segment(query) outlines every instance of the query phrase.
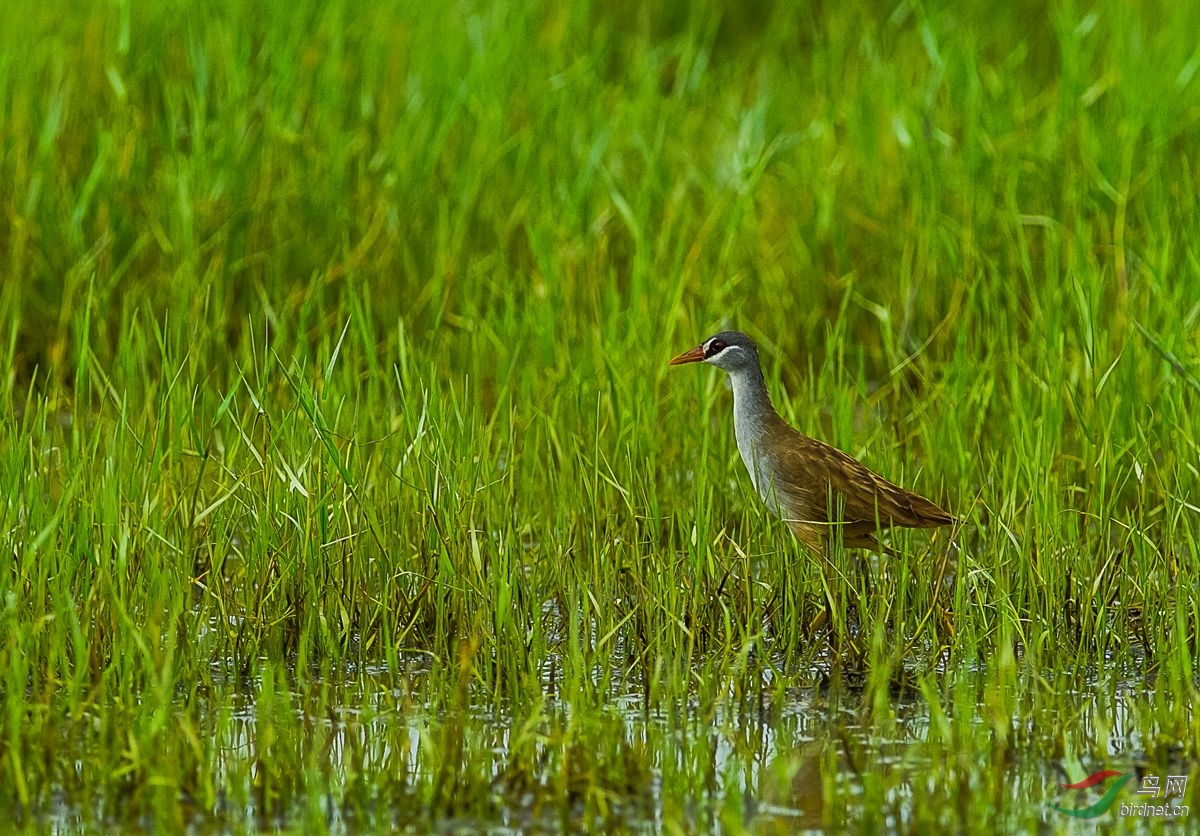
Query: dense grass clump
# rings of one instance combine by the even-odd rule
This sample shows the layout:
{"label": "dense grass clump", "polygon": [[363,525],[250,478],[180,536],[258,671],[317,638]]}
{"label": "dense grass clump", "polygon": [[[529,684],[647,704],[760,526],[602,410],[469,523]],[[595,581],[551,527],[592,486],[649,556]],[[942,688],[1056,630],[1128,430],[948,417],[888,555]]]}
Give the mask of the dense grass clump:
{"label": "dense grass clump", "polygon": [[[1015,830],[1069,821],[1046,804],[1088,806],[1059,787],[1103,768],[1197,778],[1197,628],[1200,623],[1200,169],[1200,11],[1191,3],[788,4],[376,3],[13,3],[0,30],[0,531],[0,819],[13,826],[364,829],[500,826],[542,828]],[[806,555],[758,505],[736,455],[723,374],[665,367],[666,358],[726,325],[759,339],[774,400],[788,419],[963,517],[953,533],[896,535],[901,560]]]}

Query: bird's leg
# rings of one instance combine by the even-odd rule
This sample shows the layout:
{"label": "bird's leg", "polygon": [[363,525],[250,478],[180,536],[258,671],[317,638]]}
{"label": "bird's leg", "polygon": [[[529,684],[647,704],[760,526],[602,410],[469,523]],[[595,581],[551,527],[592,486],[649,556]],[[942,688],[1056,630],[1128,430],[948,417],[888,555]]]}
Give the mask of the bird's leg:
{"label": "bird's leg", "polygon": [[[934,624],[935,634],[940,644],[947,649],[953,640],[954,628],[952,619],[953,615],[952,609],[941,609],[939,605],[942,594],[942,588],[950,557],[950,552],[954,545],[952,538],[943,549],[933,585],[933,596],[928,609],[918,623],[905,649],[905,654],[918,640],[921,632],[936,611],[938,616]],[[948,643],[944,637],[950,638]]]}
{"label": "bird's leg", "polygon": [[836,623],[836,614],[837,610],[834,602],[828,569],[831,565],[826,555],[821,551],[819,560],[821,586],[825,604],[824,617],[818,622],[814,622],[814,627],[825,626],[831,637],[835,636],[840,632]]}
{"label": "bird's leg", "polygon": [[832,646],[839,657],[857,660],[862,653],[855,635],[861,631],[862,615],[858,602],[861,595],[844,570],[847,553],[841,534],[840,526],[831,524],[827,537],[818,553],[822,570],[822,583],[828,615],[828,626],[831,632]]}

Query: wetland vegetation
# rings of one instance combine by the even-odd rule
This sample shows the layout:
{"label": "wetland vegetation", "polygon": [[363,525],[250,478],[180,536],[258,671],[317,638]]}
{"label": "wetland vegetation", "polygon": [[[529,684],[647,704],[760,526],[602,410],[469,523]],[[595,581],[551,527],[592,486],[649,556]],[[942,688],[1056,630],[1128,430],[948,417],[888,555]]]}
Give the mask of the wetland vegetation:
{"label": "wetland vegetation", "polygon": [[[286,2],[9,2],[0,32],[0,544],[0,828],[9,829],[297,830],[1000,831],[1171,828],[1164,818],[1070,817],[1105,791],[1062,788],[1104,768],[1135,776],[1120,798],[1132,804],[1145,776],[1186,776],[1180,804],[1197,800],[1197,593],[1200,576],[1200,11],[1190,2],[744,3]],[[761,343],[769,386],[783,417],[964,518],[952,532],[895,534],[893,560],[834,551],[828,572],[760,507],[738,460],[724,375],[668,370],[666,359],[720,327],[743,327]]]}

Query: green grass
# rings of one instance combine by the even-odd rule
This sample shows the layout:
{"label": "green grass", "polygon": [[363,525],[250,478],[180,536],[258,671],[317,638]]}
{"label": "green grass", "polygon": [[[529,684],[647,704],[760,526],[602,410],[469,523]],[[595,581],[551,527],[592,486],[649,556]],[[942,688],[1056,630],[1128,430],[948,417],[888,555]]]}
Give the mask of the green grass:
{"label": "green grass", "polygon": [[[343,830],[483,826],[697,830],[1068,828],[1047,803],[1086,804],[1059,785],[1105,767],[1191,776],[1187,800],[1197,799],[1197,627],[1200,622],[1200,176],[1199,15],[1190,3],[843,4],[813,10],[786,4],[600,4],[106,3],[90,8],[15,0],[0,34],[0,509],[0,820],[13,827]],[[706,368],[667,369],[666,358],[726,325],[759,338],[774,399],[785,417],[968,520],[952,533],[897,535],[906,557],[883,562],[837,553],[828,615],[820,568],[758,504],[736,454],[724,375]]]}

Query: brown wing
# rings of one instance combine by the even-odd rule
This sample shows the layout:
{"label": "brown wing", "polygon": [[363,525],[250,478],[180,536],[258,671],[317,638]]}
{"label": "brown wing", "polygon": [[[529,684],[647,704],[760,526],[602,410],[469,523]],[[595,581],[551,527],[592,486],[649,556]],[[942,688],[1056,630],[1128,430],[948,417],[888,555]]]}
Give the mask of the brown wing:
{"label": "brown wing", "polygon": [[934,503],[883,478],[844,452],[783,425],[791,436],[787,444],[780,444],[777,449],[785,450],[776,475],[776,488],[782,501],[797,522],[823,526],[830,521],[829,500],[834,499],[839,513],[832,517],[846,525],[847,542],[874,531],[877,520],[879,526],[936,527],[953,523],[953,517]]}

